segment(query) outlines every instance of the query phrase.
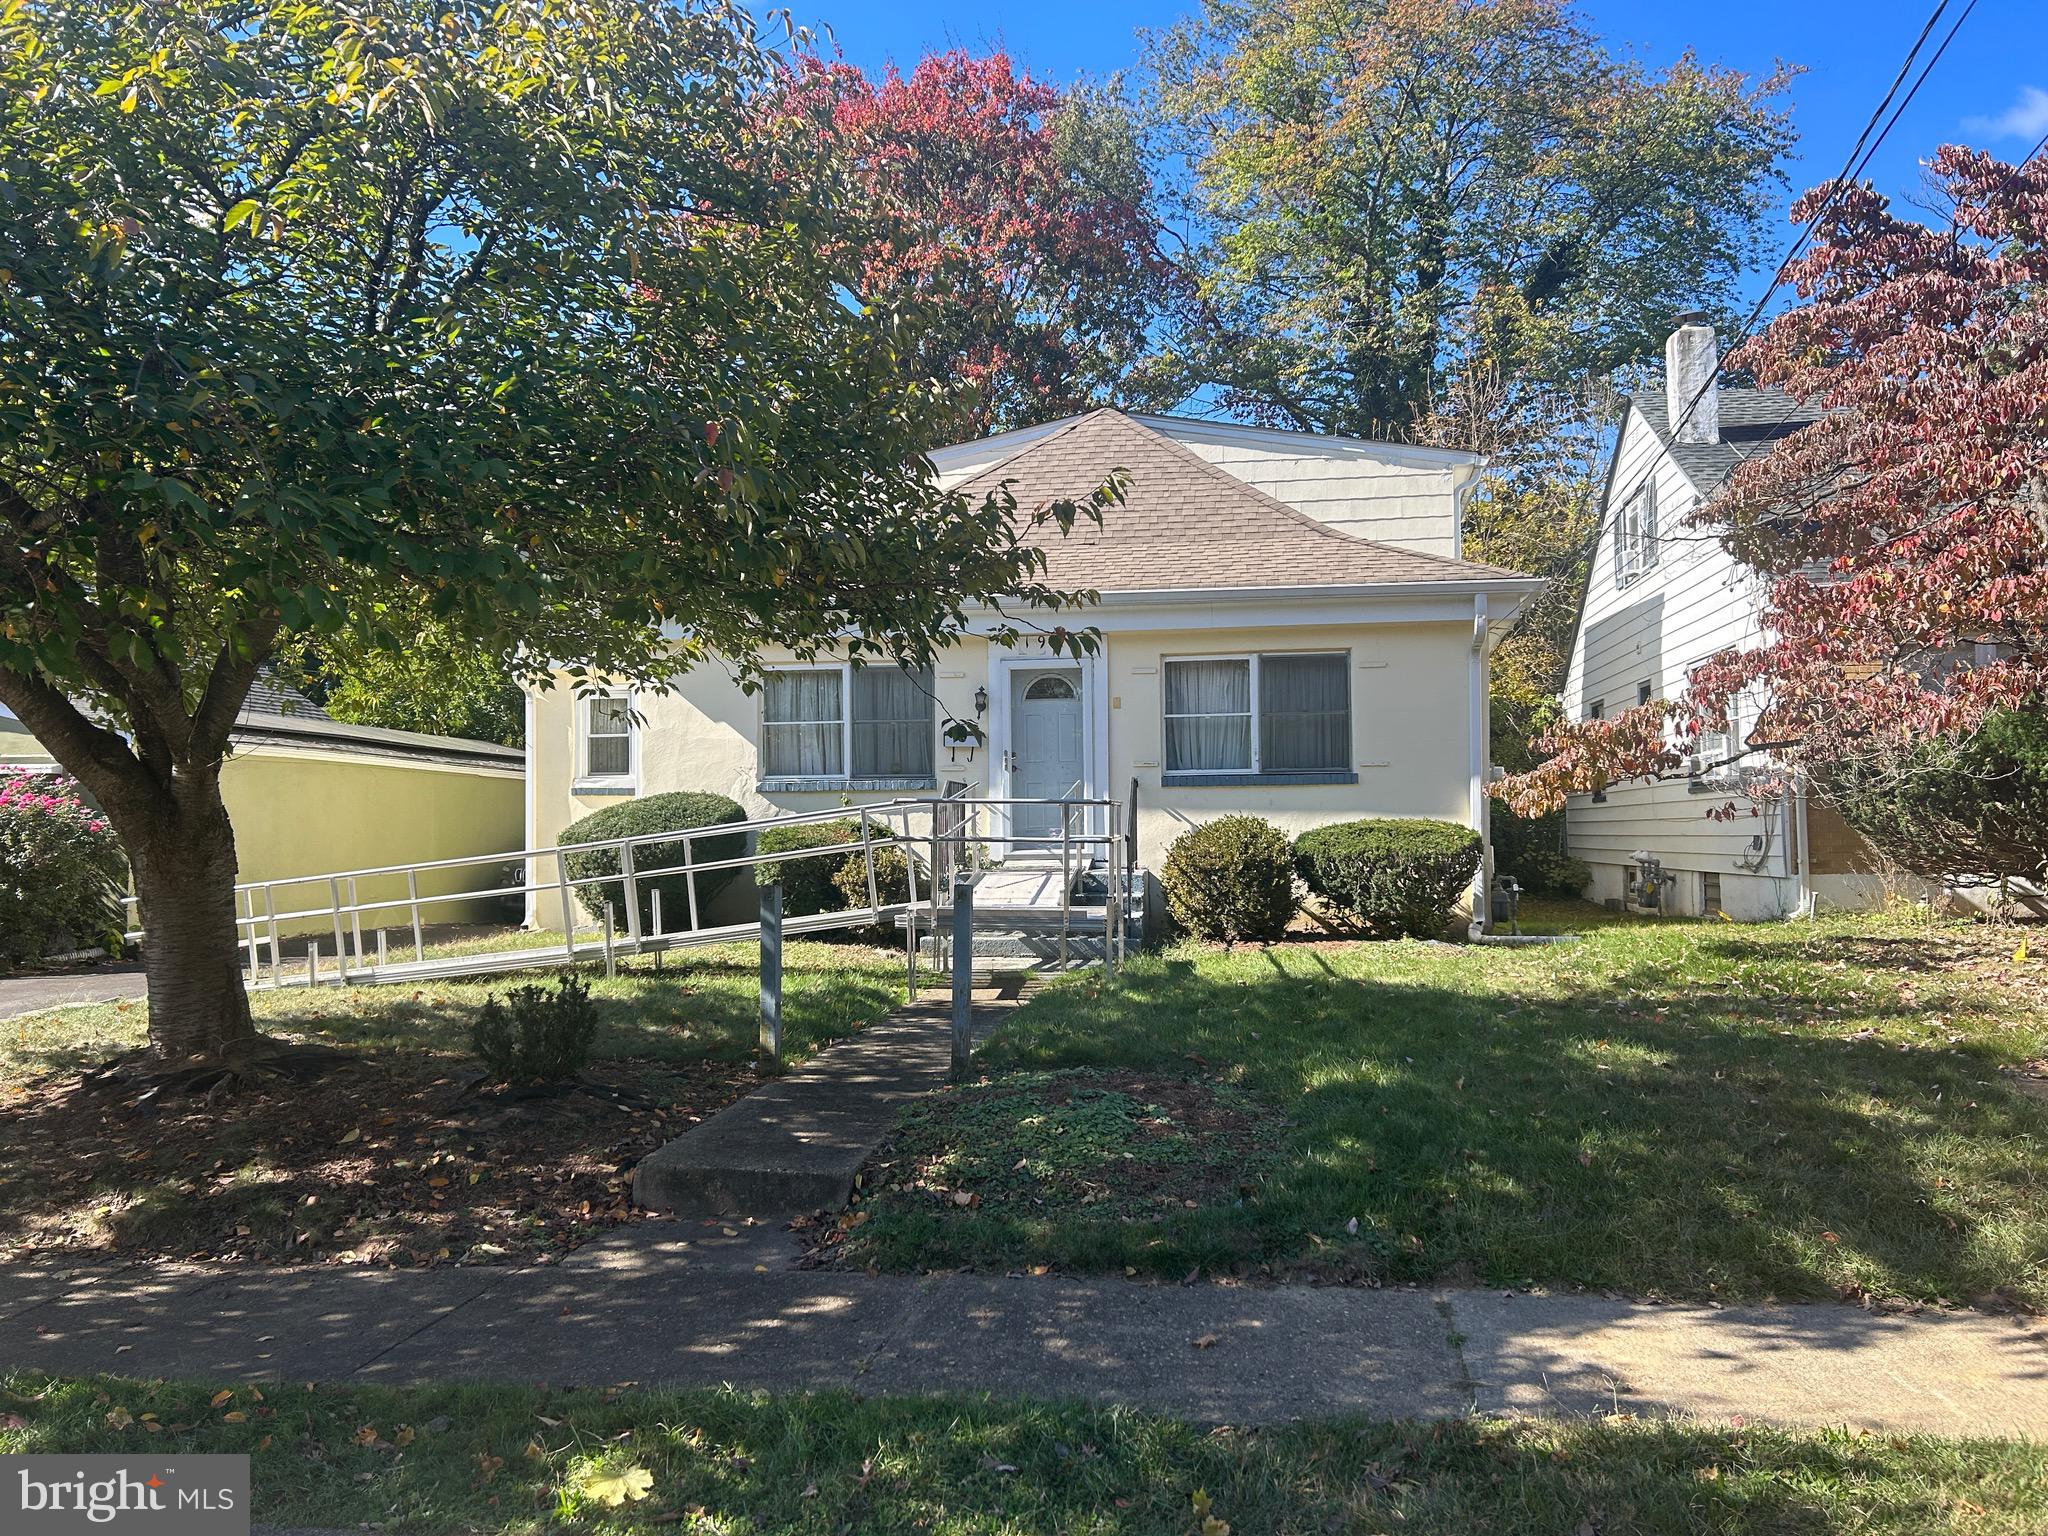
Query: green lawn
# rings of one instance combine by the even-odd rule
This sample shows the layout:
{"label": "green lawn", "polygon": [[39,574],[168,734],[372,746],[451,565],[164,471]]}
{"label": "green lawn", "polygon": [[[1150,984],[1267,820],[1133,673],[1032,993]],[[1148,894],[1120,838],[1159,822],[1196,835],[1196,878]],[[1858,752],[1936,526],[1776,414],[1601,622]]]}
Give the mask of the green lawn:
{"label": "green lawn", "polygon": [[[758,959],[755,945],[732,944],[667,955],[658,974],[648,957],[622,964],[616,980],[605,980],[600,967],[582,966],[600,1012],[598,1056],[666,1061],[740,1060],[754,1052],[758,1034]],[[259,1027],[275,1034],[352,1047],[466,1056],[470,1019],[487,996],[549,974],[521,972],[468,980],[380,986],[293,988],[256,993],[251,1001]],[[784,1050],[792,1061],[878,1017],[904,1000],[904,961],[878,948],[816,942],[791,942],[785,949]],[[0,1108],[6,1087],[97,1063],[144,1040],[145,1009],[138,1001],[61,1009],[0,1023]],[[557,933],[470,941],[471,950],[560,941]]]}
{"label": "green lawn", "polygon": [[713,1392],[600,1393],[481,1387],[398,1390],[289,1384],[261,1390],[116,1380],[55,1382],[23,1375],[0,1380],[0,1452],[250,1452],[256,1519],[281,1525],[389,1529],[425,1536],[461,1532],[744,1533],[1127,1533],[1132,1536],[1377,1533],[1429,1536],[2020,1536],[2048,1526],[2048,1449],[2037,1445],[1736,1429],[1618,1419],[1583,1422],[1320,1423],[1262,1432],[1202,1428],[1148,1414],[1075,1405]]}
{"label": "green lawn", "polygon": [[[1634,1294],[1743,1300],[1877,1296],[2048,1306],[2048,1110],[2008,1069],[2048,1056],[2035,959],[2015,959],[2012,933],[1952,924],[1846,917],[1808,924],[1594,923],[1577,943],[1510,950],[1412,942],[1173,950],[1136,960],[1114,986],[1093,975],[1050,986],[1011,1019],[977,1059],[988,1083],[915,1107],[868,1181],[875,1192],[844,1242],[847,1261],[902,1268],[1041,1264],[1179,1276],[1191,1269],[1330,1272],[1405,1281],[1612,1288]],[[1161,1095],[1188,1096],[1187,1080],[1238,1089],[1286,1118],[1232,1185],[1185,1188],[1187,1168],[1203,1164],[1205,1133]]]}

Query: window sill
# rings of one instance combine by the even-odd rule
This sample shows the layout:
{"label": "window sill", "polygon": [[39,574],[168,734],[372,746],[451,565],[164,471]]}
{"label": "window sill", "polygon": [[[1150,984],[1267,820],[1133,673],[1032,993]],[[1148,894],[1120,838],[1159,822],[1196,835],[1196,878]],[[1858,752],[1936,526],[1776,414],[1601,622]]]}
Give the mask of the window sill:
{"label": "window sill", "polygon": [[576,796],[620,796],[631,797],[637,795],[637,784],[630,780],[608,779],[577,779],[572,782],[571,793]]}
{"label": "window sill", "polygon": [[1293,772],[1219,773],[1212,774],[1167,772],[1162,774],[1162,787],[1223,787],[1357,784],[1359,775],[1353,770],[1321,770]]}
{"label": "window sill", "polygon": [[906,791],[936,791],[936,777],[819,777],[785,776],[759,779],[755,787],[762,794],[782,793]]}

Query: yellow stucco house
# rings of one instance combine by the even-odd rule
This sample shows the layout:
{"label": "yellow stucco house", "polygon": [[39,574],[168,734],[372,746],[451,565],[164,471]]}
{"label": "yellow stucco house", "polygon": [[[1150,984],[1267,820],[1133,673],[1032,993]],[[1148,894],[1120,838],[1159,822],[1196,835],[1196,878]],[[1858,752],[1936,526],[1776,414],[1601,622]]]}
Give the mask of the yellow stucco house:
{"label": "yellow stucco house", "polygon": [[[576,694],[566,681],[528,696],[528,847],[547,848],[569,823],[622,797],[688,789],[721,792],[758,817],[947,790],[999,798],[1135,800],[1139,864],[1154,870],[1183,829],[1226,813],[1255,812],[1289,831],[1364,816],[1435,817],[1486,829],[1488,652],[1542,581],[1460,558],[1461,504],[1482,461],[1458,452],[1101,410],[932,452],[942,482],[974,496],[1007,481],[1023,509],[1086,494],[1116,469],[1129,474],[1126,502],[1066,537],[1043,535],[1051,584],[1100,596],[1063,622],[1099,632],[1100,649],[1081,660],[1056,654],[1042,637],[992,644],[1003,615],[977,614],[927,675],[770,655],[766,688],[748,694],[723,666],[697,666],[665,692]],[[551,928],[560,921],[552,891],[530,898],[529,922]],[[1013,825],[1019,838],[1051,828]]]}
{"label": "yellow stucco house", "polygon": [[[307,700],[267,679],[260,679],[240,714],[222,776],[222,793],[234,830],[241,883],[279,882],[273,899],[281,910],[301,910],[328,900],[323,884],[292,884],[297,877],[518,850],[522,831],[524,757],[519,749],[484,742],[350,724],[333,719]],[[423,918],[432,923],[506,922],[519,917],[500,900],[423,901]],[[50,755],[19,722],[0,708],[0,766],[55,767]],[[425,896],[482,887],[478,869],[423,873],[420,888]],[[385,876],[358,882],[362,900],[393,899],[406,891],[402,876]],[[326,933],[325,920],[280,923],[280,933]],[[394,908],[383,920],[391,926],[405,921],[404,909]]]}

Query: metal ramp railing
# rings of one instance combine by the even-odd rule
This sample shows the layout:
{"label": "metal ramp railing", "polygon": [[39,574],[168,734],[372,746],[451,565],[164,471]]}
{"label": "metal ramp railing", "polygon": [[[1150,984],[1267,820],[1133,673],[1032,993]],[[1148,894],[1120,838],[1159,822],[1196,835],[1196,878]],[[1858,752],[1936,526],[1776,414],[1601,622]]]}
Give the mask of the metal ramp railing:
{"label": "metal ramp railing", "polygon": [[[940,934],[960,880],[979,885],[995,867],[988,848],[1058,855],[1060,960],[1068,962],[1075,884],[1087,870],[1101,870],[1108,888],[1101,919],[1104,964],[1112,970],[1123,959],[1133,863],[1119,806],[1108,799],[975,798],[962,794],[915,797],[623,838],[243,883],[235,891],[240,947],[251,989],[394,984],[559,966],[602,959],[610,975],[621,957],[761,938],[760,920],[706,924],[707,909],[731,876],[771,863],[787,867],[807,859],[862,859],[866,904],[784,917],[779,931],[791,935],[902,923],[909,989],[917,995],[919,934]],[[440,916],[490,900],[526,902],[542,892],[554,894],[562,908],[562,937],[494,950],[437,945],[427,937]],[[761,853],[762,831],[856,820],[854,840]],[[1019,808],[1054,808],[1059,835],[1012,835]],[[700,844],[740,836],[747,851],[733,857],[698,857]],[[575,912],[585,893],[594,891],[599,927],[579,931]],[[128,940],[147,943],[146,919],[130,894]],[[990,925],[1016,920],[1016,912],[998,903],[975,914]],[[286,963],[285,943],[305,938],[304,966]],[[664,894],[681,888],[683,911],[664,911]],[[332,964],[321,951],[325,939],[332,939]],[[394,958],[392,932],[403,946]]]}

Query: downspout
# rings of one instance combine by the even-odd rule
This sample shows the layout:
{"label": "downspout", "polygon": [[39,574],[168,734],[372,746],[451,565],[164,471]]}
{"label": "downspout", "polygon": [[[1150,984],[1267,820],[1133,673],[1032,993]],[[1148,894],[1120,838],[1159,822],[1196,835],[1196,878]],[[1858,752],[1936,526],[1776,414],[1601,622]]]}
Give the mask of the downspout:
{"label": "downspout", "polygon": [[1487,596],[1482,593],[1474,595],[1473,629],[1468,670],[1469,688],[1469,822],[1482,839],[1482,859],[1473,883],[1471,931],[1475,934],[1487,932],[1491,920],[1488,900],[1493,858],[1489,832],[1488,787],[1490,756],[1490,734],[1488,684],[1489,613]]}
{"label": "downspout", "polygon": [[1795,790],[1793,799],[1794,829],[1794,847],[1798,865],[1799,914],[1809,919],[1817,917],[1817,893],[1812,878],[1809,834],[1808,781],[1804,769],[1795,770]]}
{"label": "downspout", "polygon": [[[524,731],[524,852],[531,853],[535,846],[537,831],[537,797],[539,790],[536,759],[536,700],[532,686],[523,689]],[[523,904],[524,926],[530,930],[538,928],[538,880],[535,862],[530,859],[521,859],[522,880],[526,887]]]}

